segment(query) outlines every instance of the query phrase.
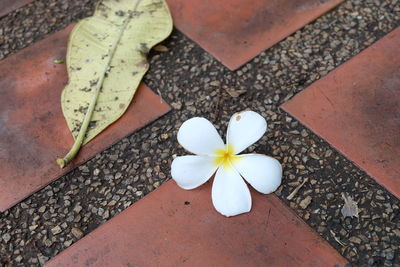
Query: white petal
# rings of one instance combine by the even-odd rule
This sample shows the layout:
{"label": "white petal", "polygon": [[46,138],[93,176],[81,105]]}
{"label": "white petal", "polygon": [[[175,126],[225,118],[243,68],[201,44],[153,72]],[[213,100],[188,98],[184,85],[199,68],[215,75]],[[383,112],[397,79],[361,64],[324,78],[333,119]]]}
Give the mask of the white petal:
{"label": "white petal", "polygon": [[195,154],[202,155],[211,155],[218,149],[225,148],[224,143],[214,126],[206,118],[195,117],[184,122],[180,128],[177,135],[178,141],[185,149]]}
{"label": "white petal", "polygon": [[212,201],[215,209],[223,215],[228,216],[233,216],[250,211],[252,203],[250,192],[246,184],[237,171],[233,168],[228,169],[221,166],[217,171],[213,184],[212,189]]}
{"label": "white petal", "polygon": [[278,160],[268,156],[259,154],[246,154],[238,156],[238,159],[232,163],[236,170],[242,175],[249,184],[258,191],[265,194],[272,193],[280,186],[282,177],[282,169],[281,165]]}
{"label": "white petal", "polygon": [[206,156],[200,156],[190,155],[186,156],[176,157],[173,161],[171,165],[171,174],[172,178],[176,181],[179,186],[187,190],[195,188],[201,185],[207,181],[215,172],[218,167],[214,163],[214,159],[210,157]]}
{"label": "white petal", "polygon": [[262,116],[255,112],[251,111],[242,111],[244,112],[235,113],[231,118],[228,126],[227,135],[227,144],[232,146],[234,152],[236,155],[254,143],[258,140],[263,136],[267,129],[267,122]]}

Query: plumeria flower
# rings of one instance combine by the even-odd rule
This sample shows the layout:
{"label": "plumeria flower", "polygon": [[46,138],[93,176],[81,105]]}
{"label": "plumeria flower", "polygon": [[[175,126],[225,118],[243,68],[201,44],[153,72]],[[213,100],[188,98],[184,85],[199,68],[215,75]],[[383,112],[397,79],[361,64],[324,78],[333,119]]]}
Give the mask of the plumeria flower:
{"label": "plumeria flower", "polygon": [[267,130],[267,124],[264,118],[256,112],[250,111],[243,111],[232,116],[228,126],[225,144],[212,123],[205,118],[197,117],[185,121],[179,129],[177,138],[179,143],[188,151],[196,155],[179,156],[174,159],[171,166],[171,176],[181,188],[188,190],[193,189],[203,184],[215,174],[212,190],[212,202],[216,210],[226,216],[233,216],[251,211],[252,201],[250,192],[243,178],[255,189],[260,193],[267,194],[276,190],[281,183],[282,171],[281,165],[276,159],[260,154],[238,154],[261,138]]}

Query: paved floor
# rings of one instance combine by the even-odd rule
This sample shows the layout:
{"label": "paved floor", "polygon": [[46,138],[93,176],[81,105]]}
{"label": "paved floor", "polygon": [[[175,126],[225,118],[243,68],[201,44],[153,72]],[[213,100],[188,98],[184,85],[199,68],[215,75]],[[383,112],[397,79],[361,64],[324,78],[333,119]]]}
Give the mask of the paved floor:
{"label": "paved floor", "polygon": [[400,172],[400,54],[400,28],[398,28],[352,59],[333,71],[320,81],[313,84],[303,92],[284,104],[283,108],[353,161],[398,198],[400,197],[400,186],[399,182]]}
{"label": "paved floor", "polygon": [[7,153],[0,154],[0,159],[3,163],[0,167],[0,212],[8,209],[36,191],[42,188],[52,181],[69,172],[101,151],[168,112],[171,108],[164,102],[160,101],[160,97],[142,84],[133,103],[126,112],[126,116],[105,130],[96,142],[90,142],[84,146],[74,161],[64,169],[54,164],[56,158],[65,155],[73,145],[73,138],[66,124],[61,108],[60,95],[68,79],[65,64],[55,64],[53,61],[64,57],[66,53],[68,36],[73,27],[68,27],[8,58],[0,64],[0,72],[2,76],[0,83],[0,90],[2,97],[0,101],[1,135],[0,148]]}
{"label": "paved floor", "polygon": [[[164,44],[170,50],[166,52],[154,52],[150,55],[152,67],[145,79],[146,84],[170,103],[174,110],[159,120],[127,137],[75,170],[0,215],[0,262],[5,265],[37,265],[42,264],[110,218],[123,210],[168,179],[172,155],[185,153],[176,143],[176,132],[181,123],[188,118],[196,115],[205,116],[214,122],[222,134],[231,114],[249,107],[266,117],[269,124],[269,132],[259,143],[249,150],[273,155],[284,164],[284,181],[276,195],[352,264],[362,266],[394,266],[400,264],[398,253],[399,234],[399,200],[333,148],[279,108],[281,104],[400,25],[399,1],[348,1],[259,55],[236,71],[228,70],[195,43],[176,30]],[[94,1],[37,1],[1,18],[0,57],[5,57],[90,13]],[[359,203],[360,219],[341,218],[342,192],[348,193]],[[291,202],[285,199],[305,178],[309,179]]]}

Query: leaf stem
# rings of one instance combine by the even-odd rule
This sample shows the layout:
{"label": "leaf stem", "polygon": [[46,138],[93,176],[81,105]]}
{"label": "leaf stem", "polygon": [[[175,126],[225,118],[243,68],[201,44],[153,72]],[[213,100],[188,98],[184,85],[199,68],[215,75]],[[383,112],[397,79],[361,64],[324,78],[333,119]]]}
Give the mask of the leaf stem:
{"label": "leaf stem", "polygon": [[[77,137],[71,149],[64,158],[57,158],[56,161],[60,168],[64,168],[72,161],[79,151],[82,145],[90,123],[97,101],[100,92],[103,85],[106,74],[109,70],[111,61],[114,54],[118,45],[127,26],[131,18],[130,14],[125,20],[116,39],[109,50],[107,62],[104,70],[97,83],[94,91],[92,100],[89,105]],[[136,5],[134,10],[136,11],[138,4],[142,1],[137,1]]]}

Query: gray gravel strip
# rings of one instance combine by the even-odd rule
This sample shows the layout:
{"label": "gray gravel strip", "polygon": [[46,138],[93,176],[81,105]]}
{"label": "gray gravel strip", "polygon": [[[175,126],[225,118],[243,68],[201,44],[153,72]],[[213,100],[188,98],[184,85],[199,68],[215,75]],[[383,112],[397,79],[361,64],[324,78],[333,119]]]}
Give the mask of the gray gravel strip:
{"label": "gray gravel strip", "polygon": [[[364,49],[400,24],[400,2],[396,0],[352,0],[348,1],[260,55],[235,72],[229,71],[194,43],[176,31],[164,44],[170,51],[151,54],[151,68],[145,79],[146,84],[173,106],[174,110],[154,123],[124,139],[75,170],[36,193],[0,216],[0,266],[32,266],[40,265],[63,250],[106,221],[120,212],[167,180],[172,156],[186,154],[176,141],[177,130],[183,121],[194,116],[204,116],[214,122],[223,136],[232,113],[245,109],[255,110],[267,118],[269,130],[264,138],[248,150],[275,156],[283,163],[284,171],[283,184],[276,193],[279,197],[355,266],[400,266],[399,248],[400,240],[400,201],[334,149],[279,108],[279,105]],[[89,14],[92,10],[94,1],[49,1],[39,0],[0,19],[0,59]],[[343,218],[340,211],[344,202],[341,196],[342,192],[348,193],[358,204],[360,211],[360,218]],[[290,202],[286,198],[305,178],[309,179]]]}

